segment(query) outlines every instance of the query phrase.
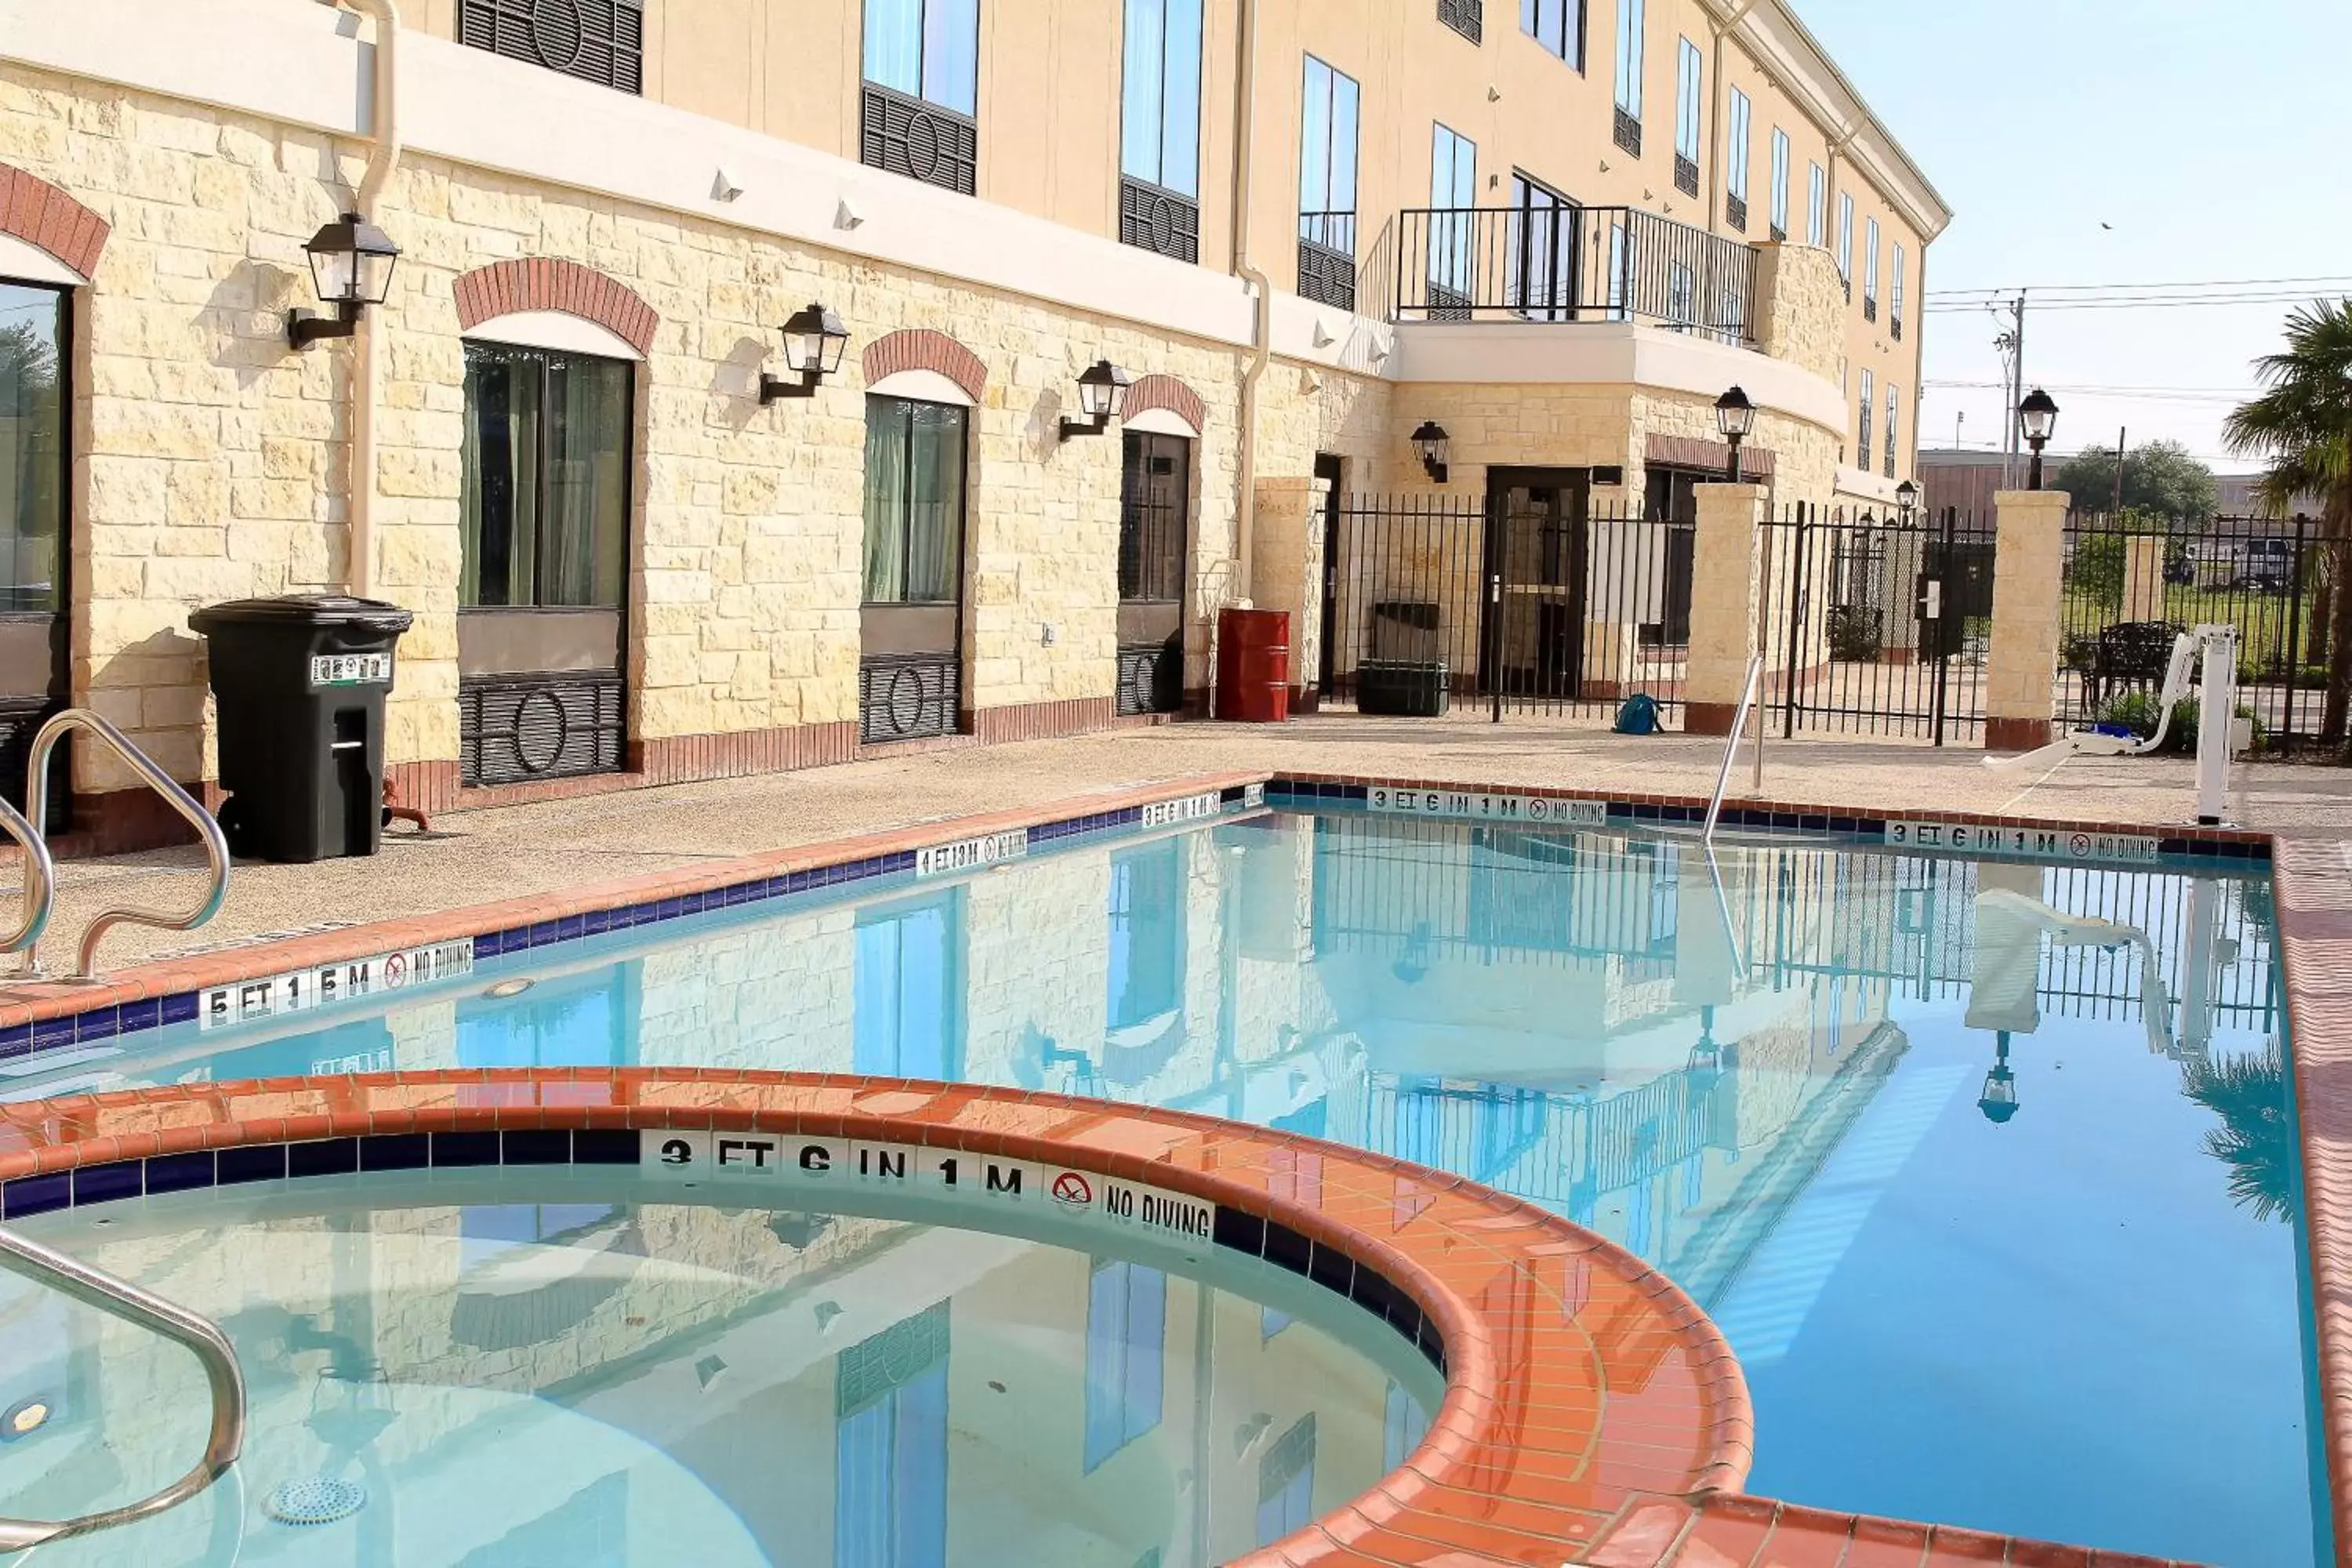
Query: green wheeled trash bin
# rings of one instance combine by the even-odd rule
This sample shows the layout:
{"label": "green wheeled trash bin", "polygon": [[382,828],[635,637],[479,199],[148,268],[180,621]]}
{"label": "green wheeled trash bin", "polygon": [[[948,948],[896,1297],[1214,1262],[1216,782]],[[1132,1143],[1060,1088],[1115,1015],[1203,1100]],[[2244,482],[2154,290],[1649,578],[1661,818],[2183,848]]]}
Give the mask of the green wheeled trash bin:
{"label": "green wheeled trash bin", "polygon": [[382,837],[384,701],[393,681],[394,644],[412,624],[412,613],[390,603],[333,595],[302,595],[224,603],[192,613],[189,626],[209,640],[209,682],[217,706],[219,784],[228,798],[218,815],[231,849],[238,855],[291,863],[376,853]]}

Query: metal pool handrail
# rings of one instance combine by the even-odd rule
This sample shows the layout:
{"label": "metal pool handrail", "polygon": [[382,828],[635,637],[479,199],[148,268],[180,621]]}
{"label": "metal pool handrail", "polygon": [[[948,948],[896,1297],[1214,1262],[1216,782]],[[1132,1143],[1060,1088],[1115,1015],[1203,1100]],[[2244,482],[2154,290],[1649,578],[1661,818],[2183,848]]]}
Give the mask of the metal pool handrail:
{"label": "metal pool handrail", "polygon": [[204,1455],[196,1467],[173,1484],[142,1500],[61,1521],[0,1520],[0,1551],[16,1552],[47,1542],[131,1523],[158,1514],[203,1491],[235,1463],[242,1450],[247,1414],[246,1385],[233,1347],[213,1321],[78,1259],[0,1227],[0,1265],[56,1289],[97,1310],[149,1329],[191,1350],[205,1368],[212,1398],[212,1421]]}
{"label": "metal pool handrail", "polygon": [[82,729],[100,738],[151,788],[197,830],[206,847],[211,880],[206,896],[184,916],[131,907],[105,910],[94,917],[82,934],[76,978],[87,981],[96,978],[95,954],[101,937],[117,923],[144,924],[169,931],[185,931],[200,926],[216,913],[225,900],[230,869],[230,853],[218,822],[184,788],[109,721],[89,709],[66,709],[49,719],[35,735],[29,755],[27,800],[30,830],[37,839],[44,834],[47,805],[46,792],[40,788],[52,751],[68,730]]}
{"label": "metal pool handrail", "polygon": [[35,948],[52,911],[55,893],[55,863],[39,829],[5,798],[0,798],[0,828],[24,850],[23,889],[24,910],[21,921],[13,933],[0,939],[0,956]]}
{"label": "metal pool handrail", "polygon": [[1712,845],[1739,745],[1758,695],[1764,662],[1760,653],[1750,659],[1741,695],[1726,743],[1718,775],[1705,818],[1702,837],[1703,842]]}

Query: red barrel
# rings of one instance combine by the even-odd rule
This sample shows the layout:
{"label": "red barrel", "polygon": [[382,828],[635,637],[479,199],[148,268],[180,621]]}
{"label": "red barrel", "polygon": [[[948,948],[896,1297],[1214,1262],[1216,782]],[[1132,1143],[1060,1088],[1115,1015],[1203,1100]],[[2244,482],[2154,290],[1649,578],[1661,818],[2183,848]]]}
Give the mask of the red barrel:
{"label": "red barrel", "polygon": [[1289,615],[1287,611],[1227,608],[1219,612],[1217,718],[1244,722],[1282,722],[1287,720],[1289,679]]}

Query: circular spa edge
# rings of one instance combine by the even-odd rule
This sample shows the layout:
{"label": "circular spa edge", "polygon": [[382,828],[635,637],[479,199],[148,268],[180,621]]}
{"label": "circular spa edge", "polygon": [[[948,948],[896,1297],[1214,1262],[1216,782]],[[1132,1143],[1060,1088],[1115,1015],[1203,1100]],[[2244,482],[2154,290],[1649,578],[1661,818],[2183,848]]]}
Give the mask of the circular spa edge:
{"label": "circular spa edge", "polygon": [[[1381,1317],[1445,1373],[1446,1394],[1420,1447],[1369,1493],[1238,1563],[1255,1568],[1327,1564],[1499,1564],[1572,1562],[1652,1502],[1737,1491],[1748,1472],[1754,1430],[1747,1387],[1726,1340],[1666,1277],[1604,1238],[1478,1184],[1362,1151],[1212,1118],[1024,1091],[892,1079],[702,1069],[462,1070],[173,1086],[15,1103],[0,1109],[0,1201],[7,1218],[127,1197],[279,1176],[496,1164],[695,1164],[734,1158],[719,1180],[760,1181],[772,1155],[821,1176],[855,1146],[890,1145],[923,1156],[962,1155],[1022,1166],[1030,1201],[1098,1205],[1108,1223],[1152,1224],[1155,1202],[1190,1242],[1238,1248],[1286,1266]],[[814,1191],[801,1170],[769,1178],[783,1202]],[[793,1152],[763,1147],[761,1134],[801,1141]]]}

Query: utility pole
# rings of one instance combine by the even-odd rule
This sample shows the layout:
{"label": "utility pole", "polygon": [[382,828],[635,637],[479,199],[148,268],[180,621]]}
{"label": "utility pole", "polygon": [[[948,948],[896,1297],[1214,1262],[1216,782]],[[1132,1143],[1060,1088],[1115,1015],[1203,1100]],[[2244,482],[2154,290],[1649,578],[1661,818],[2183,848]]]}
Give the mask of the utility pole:
{"label": "utility pole", "polygon": [[2112,513],[2120,514],[2123,510],[2123,483],[2126,447],[2127,427],[2119,427],[2119,432],[2113,489]]}
{"label": "utility pole", "polygon": [[2002,489],[2016,489],[2018,461],[2022,448],[2018,410],[2024,397],[2024,365],[2026,293],[2021,289],[2009,307],[2012,326],[1996,337],[1996,346],[2003,354],[2008,371],[2004,418]]}

